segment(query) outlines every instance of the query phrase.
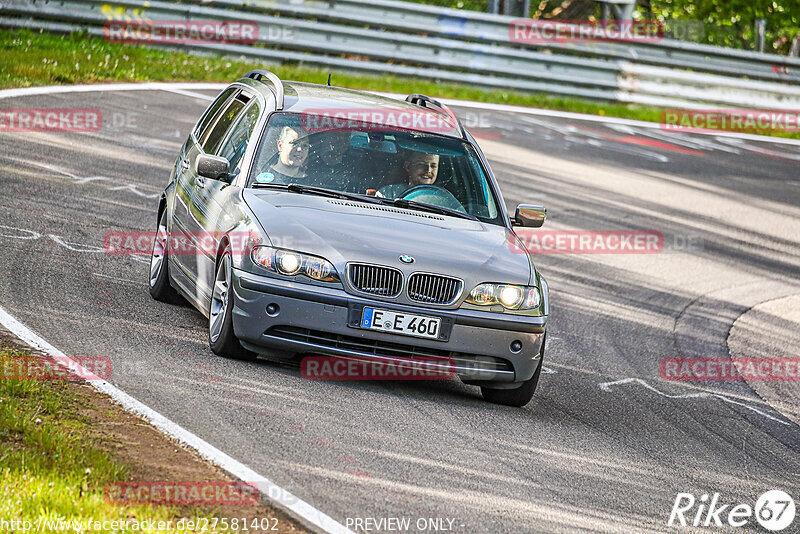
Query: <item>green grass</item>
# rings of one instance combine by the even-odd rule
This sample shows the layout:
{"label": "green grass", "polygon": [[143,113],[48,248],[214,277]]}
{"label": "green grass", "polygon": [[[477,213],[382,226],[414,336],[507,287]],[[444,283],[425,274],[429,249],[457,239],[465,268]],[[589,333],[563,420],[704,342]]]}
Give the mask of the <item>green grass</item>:
{"label": "green grass", "polygon": [[[35,522],[43,518],[49,520],[125,520],[131,518],[178,522],[173,508],[150,506],[122,506],[105,502],[103,490],[107,483],[128,480],[128,468],[118,463],[95,442],[88,422],[78,413],[86,401],[61,381],[13,380],[7,379],[0,378],[0,517],[7,522],[13,520]],[[25,354],[0,349],[0,363],[5,369],[8,362],[25,358]],[[16,530],[9,524],[0,527],[0,532],[10,532]],[[42,528],[44,532],[59,532],[64,530],[51,530]],[[125,530],[109,530],[109,532],[125,532]],[[24,531],[17,524],[17,532]]]}
{"label": "green grass", "polygon": [[[0,87],[24,87],[44,85],[108,82],[182,81],[203,82],[231,82],[251,69],[265,65],[240,59],[195,55],[140,46],[108,43],[101,38],[80,33],[62,35],[24,30],[0,30]],[[481,89],[462,85],[438,83],[431,80],[385,76],[370,76],[333,73],[333,84],[340,87],[407,94],[421,93],[436,97],[515,105],[658,122],[665,108],[588,101],[572,98],[560,98],[547,95]],[[290,65],[267,66],[283,79],[325,84],[329,71]],[[778,136],[800,138],[798,133],[774,133]]]}
{"label": "green grass", "polygon": [[[41,85],[104,82],[183,81],[210,82],[232,82],[257,64],[249,61],[196,55],[146,48],[141,46],[109,43],[100,38],[82,34],[62,35],[21,30],[0,30],[0,87],[24,87]],[[401,78],[390,76],[367,76],[342,73],[333,73],[333,82],[336,86],[358,89],[403,93],[417,92],[439,97],[528,106],[648,120],[659,120],[660,110],[653,108],[591,102],[567,98],[556,98],[541,94],[524,94],[515,92],[487,90],[452,84],[443,84],[428,80]],[[326,83],[329,71],[288,65],[269,66],[280,78],[305,82]]]}

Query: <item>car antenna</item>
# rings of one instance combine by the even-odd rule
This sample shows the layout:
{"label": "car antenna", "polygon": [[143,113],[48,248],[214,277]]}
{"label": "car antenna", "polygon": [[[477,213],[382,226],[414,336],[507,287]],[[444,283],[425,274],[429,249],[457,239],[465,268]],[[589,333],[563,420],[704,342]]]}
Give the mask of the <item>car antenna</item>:
{"label": "car antenna", "polygon": [[331,73],[329,73],[328,78],[327,86],[331,87]]}

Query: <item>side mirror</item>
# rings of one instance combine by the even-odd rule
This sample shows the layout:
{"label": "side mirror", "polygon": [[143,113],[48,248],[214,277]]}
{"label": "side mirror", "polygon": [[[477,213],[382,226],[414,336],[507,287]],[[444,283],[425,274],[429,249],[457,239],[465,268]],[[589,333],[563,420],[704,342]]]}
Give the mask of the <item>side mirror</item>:
{"label": "side mirror", "polygon": [[544,206],[529,204],[519,204],[516,210],[514,219],[511,223],[518,226],[529,227],[540,227],[544,224],[546,216],[546,209]]}
{"label": "side mirror", "polygon": [[217,156],[201,154],[196,157],[196,170],[198,175],[205,178],[224,181],[228,181],[228,171],[230,163],[225,158]]}

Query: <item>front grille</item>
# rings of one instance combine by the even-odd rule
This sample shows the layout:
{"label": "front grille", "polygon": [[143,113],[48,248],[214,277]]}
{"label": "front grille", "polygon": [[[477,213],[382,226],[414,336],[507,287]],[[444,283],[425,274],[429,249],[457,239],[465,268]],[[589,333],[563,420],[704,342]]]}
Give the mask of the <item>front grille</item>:
{"label": "front grille", "polygon": [[345,350],[366,355],[412,359],[416,357],[420,357],[436,359],[441,358],[444,363],[452,362],[455,366],[470,369],[478,369],[514,372],[513,366],[509,361],[499,358],[417,346],[369,339],[289,326],[275,326],[268,329],[265,333],[269,337],[312,344],[320,347]]}
{"label": "front grille", "polygon": [[414,273],[409,277],[407,293],[410,300],[428,304],[448,304],[453,302],[459,297],[462,290],[463,282],[458,279],[438,275],[422,273]]}
{"label": "front grille", "polygon": [[275,326],[266,331],[267,335],[286,339],[305,342],[324,347],[347,350],[370,355],[382,356],[405,357],[423,356],[433,358],[447,358],[451,355],[450,351],[440,349],[420,347],[398,343],[387,342],[352,336],[348,336],[321,331],[289,326]]}
{"label": "front grille", "polygon": [[348,273],[351,285],[357,290],[363,293],[386,297],[395,297],[399,295],[401,291],[403,278],[402,272],[394,268],[362,264],[350,264]]}

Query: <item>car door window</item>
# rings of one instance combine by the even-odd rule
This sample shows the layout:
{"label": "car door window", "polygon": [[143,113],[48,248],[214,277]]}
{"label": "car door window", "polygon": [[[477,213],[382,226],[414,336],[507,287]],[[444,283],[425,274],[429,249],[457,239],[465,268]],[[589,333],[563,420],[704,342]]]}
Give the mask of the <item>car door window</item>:
{"label": "car door window", "polygon": [[231,87],[222,92],[208,108],[199,122],[194,132],[195,136],[198,140],[205,138],[209,128],[220,109],[237,90],[235,87]]}
{"label": "car door window", "polygon": [[223,157],[229,161],[229,173],[233,173],[237,167],[246,149],[253,131],[260,115],[260,107],[257,101],[252,103],[242,114],[237,124],[232,128],[231,132],[227,138],[222,144],[216,155]]}
{"label": "car door window", "polygon": [[201,146],[203,151],[207,154],[214,154],[221,143],[227,131],[237,118],[249,99],[245,95],[240,94],[229,103],[220,114],[214,123],[205,139],[201,139]]}

